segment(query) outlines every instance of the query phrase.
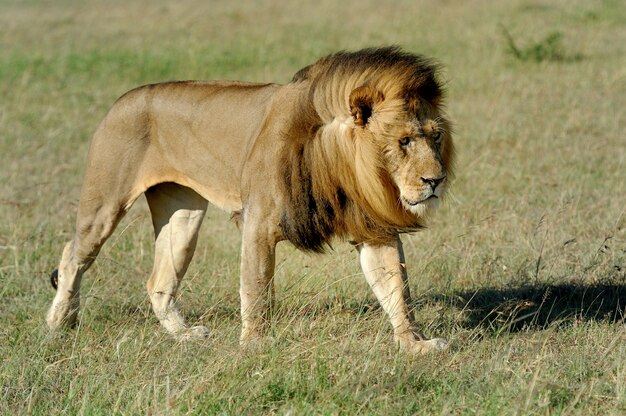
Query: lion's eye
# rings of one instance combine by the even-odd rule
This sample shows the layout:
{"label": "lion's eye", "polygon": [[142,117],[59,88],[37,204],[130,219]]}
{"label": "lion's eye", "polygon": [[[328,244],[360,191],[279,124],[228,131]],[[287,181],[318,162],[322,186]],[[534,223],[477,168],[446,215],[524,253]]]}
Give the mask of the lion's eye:
{"label": "lion's eye", "polygon": [[403,137],[403,138],[399,140],[400,145],[401,147],[405,147],[409,145],[411,141],[411,138],[409,137]]}

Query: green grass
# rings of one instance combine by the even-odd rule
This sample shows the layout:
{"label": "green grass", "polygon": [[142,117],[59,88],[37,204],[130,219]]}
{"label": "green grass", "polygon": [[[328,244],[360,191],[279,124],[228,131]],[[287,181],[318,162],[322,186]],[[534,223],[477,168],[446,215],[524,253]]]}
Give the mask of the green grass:
{"label": "green grass", "polygon": [[[307,5],[264,0],[253,2],[79,2],[0,1],[0,355],[0,414],[521,414],[626,414],[626,235],[625,231],[626,159],[626,8],[621,1],[393,2],[323,0]],[[152,233],[147,206],[142,199],[119,227],[85,277],[80,324],[76,330],[49,334],[43,319],[53,294],[47,279],[72,231],[89,138],[115,98],[137,85],[172,79],[232,79],[285,82],[301,67],[332,51],[396,43],[411,51],[424,53],[445,64],[448,112],[454,123],[459,162],[452,196],[423,232],[404,238],[417,319],[428,335],[445,337],[453,343],[448,353],[410,358],[394,350],[389,325],[358,269],[355,252],[346,244],[336,243],[333,255],[307,257],[286,244],[279,246],[276,277],[278,302],[269,336],[260,346],[239,348],[238,281],[240,235],[225,213],[209,210],[197,252],[181,288],[180,305],[191,323],[209,326],[211,337],[207,342],[178,343],[163,333],[151,311],[144,285],[151,267]],[[502,26],[512,37],[502,37]]]}

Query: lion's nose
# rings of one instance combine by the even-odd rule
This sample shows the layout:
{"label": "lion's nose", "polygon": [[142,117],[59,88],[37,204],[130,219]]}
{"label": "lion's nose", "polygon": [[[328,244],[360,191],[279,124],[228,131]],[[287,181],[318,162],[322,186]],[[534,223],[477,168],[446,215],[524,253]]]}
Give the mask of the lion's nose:
{"label": "lion's nose", "polygon": [[421,177],[421,180],[426,183],[430,185],[433,191],[434,191],[439,184],[445,180],[446,176],[445,174],[441,176],[436,178],[429,178]]}

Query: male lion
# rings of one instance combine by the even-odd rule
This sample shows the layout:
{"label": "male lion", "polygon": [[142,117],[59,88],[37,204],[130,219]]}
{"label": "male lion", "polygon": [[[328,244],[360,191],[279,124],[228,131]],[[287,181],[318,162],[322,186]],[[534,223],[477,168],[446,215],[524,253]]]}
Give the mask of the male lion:
{"label": "male lion", "polygon": [[449,123],[442,113],[442,88],[437,79],[437,67],[425,58],[391,47],[332,54],[299,71],[287,85],[234,82],[172,82],[142,86],[123,95],[106,116],[93,137],[79,203],[75,236],[65,247],[58,271],[53,272],[52,281],[57,291],[46,320],[51,329],[75,323],[78,314],[80,280],[119,221],[142,193],[147,197],[156,236],[154,266],[147,287],[154,311],[166,331],[182,339],[207,335],[207,327],[188,327],[175,304],[177,289],[191,259],[208,201],[232,213],[242,222],[241,288],[242,344],[261,336],[272,300],[275,245],[285,239],[304,251],[322,252],[332,237],[349,238],[356,243],[364,275],[393,325],[395,341],[406,351],[417,353],[445,349],[446,343],[442,338],[427,340],[417,331],[409,306],[410,299],[400,234],[420,229],[424,215],[437,206],[451,175],[453,148]]}

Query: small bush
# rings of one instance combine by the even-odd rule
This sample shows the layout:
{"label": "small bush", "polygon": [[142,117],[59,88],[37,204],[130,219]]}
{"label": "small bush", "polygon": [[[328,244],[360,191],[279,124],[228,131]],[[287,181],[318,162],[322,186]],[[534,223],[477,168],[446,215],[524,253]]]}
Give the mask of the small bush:
{"label": "small bush", "polygon": [[563,36],[561,32],[552,32],[542,40],[524,47],[519,47],[508,30],[503,26],[501,27],[507,44],[507,51],[514,56],[517,60],[525,62],[534,62],[538,63],[543,61],[560,62],[578,61],[582,57],[578,54],[568,54],[565,49],[562,43]]}

